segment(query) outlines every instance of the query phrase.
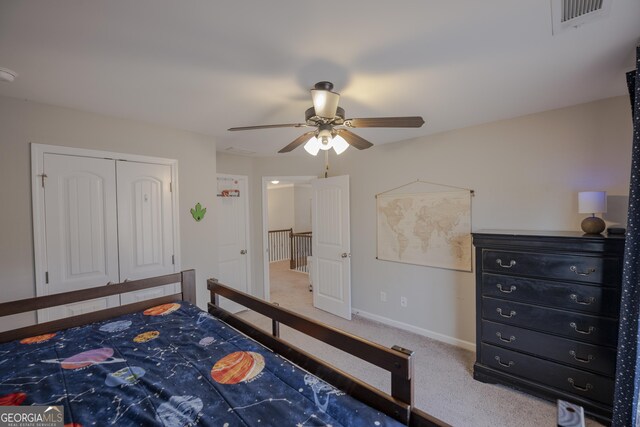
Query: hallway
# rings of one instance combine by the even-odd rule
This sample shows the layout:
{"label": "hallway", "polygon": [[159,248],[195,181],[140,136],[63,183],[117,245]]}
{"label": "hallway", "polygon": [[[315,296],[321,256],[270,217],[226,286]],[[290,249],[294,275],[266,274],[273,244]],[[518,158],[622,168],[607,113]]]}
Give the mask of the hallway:
{"label": "hallway", "polygon": [[309,275],[305,273],[289,270],[289,260],[270,263],[270,289],[271,287],[270,301],[299,313],[306,315],[310,315],[312,310],[312,292],[309,291]]}

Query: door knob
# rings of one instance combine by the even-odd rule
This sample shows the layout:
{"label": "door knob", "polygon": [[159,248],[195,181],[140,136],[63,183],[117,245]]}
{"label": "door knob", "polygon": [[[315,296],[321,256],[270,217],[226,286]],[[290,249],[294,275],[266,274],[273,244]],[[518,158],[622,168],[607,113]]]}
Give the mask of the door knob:
{"label": "door knob", "polygon": [[245,255],[247,252],[248,251],[244,249],[240,251],[240,254]]}
{"label": "door knob", "polygon": [[347,252],[341,254],[341,258],[347,258],[351,256],[351,254],[349,253],[345,253]]}

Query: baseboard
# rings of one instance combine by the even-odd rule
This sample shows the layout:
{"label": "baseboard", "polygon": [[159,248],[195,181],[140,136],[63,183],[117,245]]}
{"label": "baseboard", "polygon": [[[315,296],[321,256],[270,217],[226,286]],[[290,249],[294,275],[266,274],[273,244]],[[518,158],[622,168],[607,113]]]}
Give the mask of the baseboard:
{"label": "baseboard", "polygon": [[462,340],[442,334],[422,328],[412,325],[367,312],[356,308],[352,308],[352,313],[367,319],[408,331],[452,345],[474,352],[476,351],[476,344],[474,343]]}

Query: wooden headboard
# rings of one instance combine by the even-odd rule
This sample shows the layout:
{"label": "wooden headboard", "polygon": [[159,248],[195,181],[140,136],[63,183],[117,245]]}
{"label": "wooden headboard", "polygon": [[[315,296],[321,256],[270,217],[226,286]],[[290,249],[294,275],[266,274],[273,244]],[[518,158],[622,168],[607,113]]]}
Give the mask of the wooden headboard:
{"label": "wooden headboard", "polygon": [[139,311],[157,305],[184,300],[196,304],[195,270],[191,269],[178,273],[138,280],[45,296],[7,302],[0,304],[0,318],[6,316],[77,302],[114,295],[181,282],[181,293],[173,294],[102,310],[20,328],[0,333],[0,343],[6,342],[25,337],[43,334],[108,319],[114,317]]}

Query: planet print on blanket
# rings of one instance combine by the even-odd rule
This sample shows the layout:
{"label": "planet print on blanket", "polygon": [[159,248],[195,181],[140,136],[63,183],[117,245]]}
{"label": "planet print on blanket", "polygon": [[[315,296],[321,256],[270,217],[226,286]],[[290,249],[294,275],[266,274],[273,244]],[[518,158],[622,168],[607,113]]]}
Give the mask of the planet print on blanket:
{"label": "planet print on blanket", "polygon": [[35,344],[45,342],[56,336],[56,333],[48,333],[50,334],[45,334],[31,337],[25,338],[20,341],[21,344]]}
{"label": "planet print on blanket", "polygon": [[138,379],[145,375],[146,372],[143,368],[135,366],[123,368],[115,372],[108,374],[105,380],[105,384],[110,387],[116,387],[122,385],[130,385],[136,383]]}
{"label": "planet print on blanket", "polygon": [[157,338],[160,334],[160,332],[158,331],[147,331],[136,336],[133,340],[134,342],[138,343],[142,343],[150,341]]}
{"label": "planet print on blanket", "polygon": [[251,380],[261,373],[265,366],[265,362],[264,358],[260,353],[253,352],[238,351],[230,354],[217,361],[211,370],[211,375],[214,380],[221,384],[237,384],[241,382],[245,382]]}
{"label": "planet print on blanket", "polygon": [[96,364],[101,364],[120,363],[125,362],[125,359],[117,358],[113,358],[114,350],[111,348],[98,348],[79,353],[75,355],[61,360],[59,359],[42,360],[41,363],[53,363],[60,364],[63,369],[73,370],[87,367]]}
{"label": "planet print on blanket", "polygon": [[199,413],[203,408],[203,403],[201,399],[193,396],[174,396],[170,397],[168,402],[162,403],[158,408],[156,412],[156,417],[164,427],[180,427],[194,424],[198,417]]}
{"label": "planet print on blanket", "polygon": [[164,316],[173,312],[180,308],[180,304],[176,303],[167,303],[169,304],[164,304],[150,308],[144,311],[143,314],[149,316]]}
{"label": "planet print on blanket", "polygon": [[25,400],[27,396],[26,394],[21,392],[12,393],[0,396],[0,406],[17,406],[21,404]]}
{"label": "planet print on blanket", "polygon": [[112,332],[110,333],[119,332],[127,329],[131,326],[132,322],[127,320],[119,320],[121,321],[116,321],[108,323],[100,327],[99,330],[103,332]]}

